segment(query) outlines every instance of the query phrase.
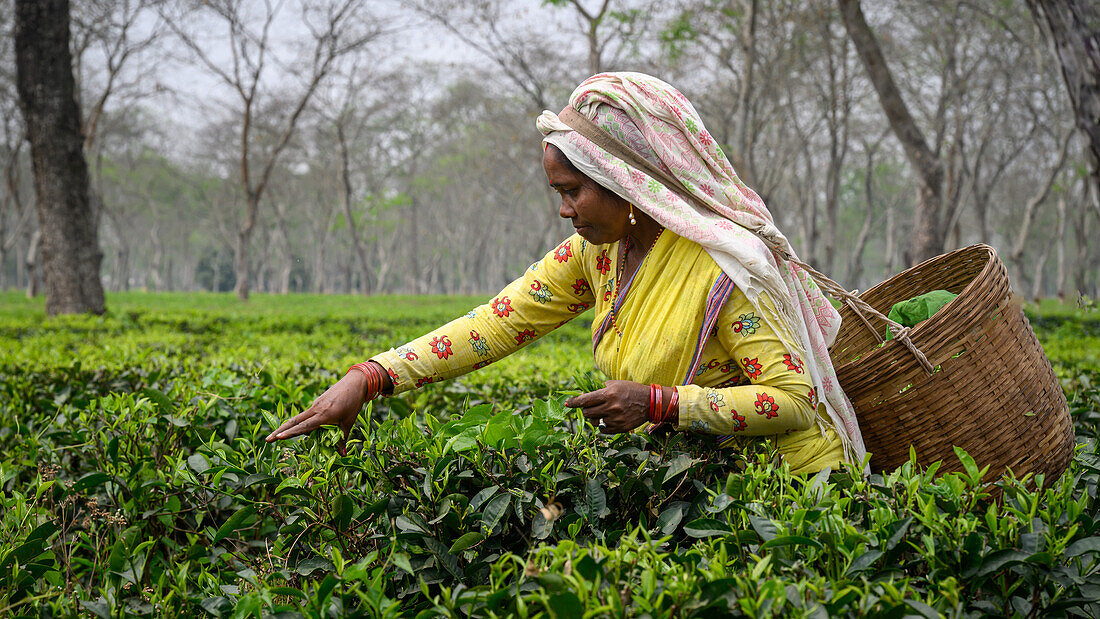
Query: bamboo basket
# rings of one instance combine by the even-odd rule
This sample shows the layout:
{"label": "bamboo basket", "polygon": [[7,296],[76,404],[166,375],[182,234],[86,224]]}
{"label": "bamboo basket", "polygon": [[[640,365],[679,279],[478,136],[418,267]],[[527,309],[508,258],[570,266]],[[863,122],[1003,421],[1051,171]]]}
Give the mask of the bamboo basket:
{"label": "bamboo basket", "polygon": [[964,448],[980,466],[990,465],[986,480],[994,479],[1009,468],[1018,476],[1044,473],[1048,482],[1060,476],[1071,459],[1075,441],[1066,399],[1050,364],[1018,302],[1013,300],[1006,269],[991,246],[978,244],[938,256],[898,274],[861,294],[860,298],[885,315],[894,303],[940,288],[959,295],[934,316],[910,330],[910,338],[936,369],[929,375],[911,352],[894,339],[879,347],[885,326],[877,334],[847,306],[841,309],[843,324],[831,350],[839,381],[854,406],[874,471],[889,471],[908,461],[912,445],[919,463],[926,465],[942,460],[942,473],[963,468],[952,447]]}

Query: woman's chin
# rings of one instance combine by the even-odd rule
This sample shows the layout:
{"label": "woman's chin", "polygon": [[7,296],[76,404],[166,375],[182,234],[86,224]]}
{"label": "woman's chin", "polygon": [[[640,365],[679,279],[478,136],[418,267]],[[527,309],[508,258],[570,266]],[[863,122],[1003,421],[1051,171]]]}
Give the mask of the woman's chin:
{"label": "woman's chin", "polygon": [[594,245],[600,245],[612,243],[618,239],[605,238],[607,235],[603,234],[589,226],[584,226],[580,227],[576,227],[575,230],[577,234],[590,243]]}

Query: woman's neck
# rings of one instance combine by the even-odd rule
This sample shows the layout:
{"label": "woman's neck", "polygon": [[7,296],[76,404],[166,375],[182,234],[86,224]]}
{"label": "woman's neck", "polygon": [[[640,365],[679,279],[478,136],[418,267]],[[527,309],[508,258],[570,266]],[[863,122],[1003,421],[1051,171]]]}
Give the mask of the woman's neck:
{"label": "woman's neck", "polygon": [[659,223],[649,216],[635,209],[637,223],[631,229],[626,238],[629,242],[629,247],[628,251],[632,254],[642,255],[648,251],[653,245],[663,228]]}

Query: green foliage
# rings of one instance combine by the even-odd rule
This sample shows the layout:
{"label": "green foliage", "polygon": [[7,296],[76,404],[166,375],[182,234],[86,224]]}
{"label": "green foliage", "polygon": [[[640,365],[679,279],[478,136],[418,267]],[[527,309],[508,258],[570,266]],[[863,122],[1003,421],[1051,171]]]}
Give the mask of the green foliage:
{"label": "green foliage", "polygon": [[267,445],[262,439],[280,420],[300,410],[365,353],[396,344],[466,310],[477,300],[465,298],[256,297],[246,306],[223,295],[128,295],[111,297],[111,316],[44,319],[41,306],[12,295],[0,299],[0,615],[32,615],[393,616],[935,616],[1100,615],[1100,517],[1096,506],[1100,470],[1100,365],[1073,349],[1083,333],[1095,337],[1094,314],[1062,310],[1030,313],[1067,392],[1080,444],[1070,469],[1058,480],[1001,479],[1002,501],[990,501],[991,488],[976,485],[982,468],[960,450],[964,471],[941,476],[911,464],[865,479],[851,471],[792,476],[766,440],[719,453],[702,437],[600,436],[562,404],[569,393],[597,388],[584,327],[571,325],[476,375],[366,406],[344,458],[334,452],[335,430],[287,444]]}

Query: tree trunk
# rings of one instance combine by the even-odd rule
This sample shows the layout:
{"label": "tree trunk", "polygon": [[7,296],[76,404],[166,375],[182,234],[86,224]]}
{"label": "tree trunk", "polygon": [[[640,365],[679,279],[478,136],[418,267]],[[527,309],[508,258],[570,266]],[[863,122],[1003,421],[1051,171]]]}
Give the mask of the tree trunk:
{"label": "tree trunk", "polygon": [[69,6],[67,0],[15,0],[15,44],[18,93],[31,147],[41,239],[42,261],[46,292],[47,314],[92,312],[99,314],[105,311],[104,295],[99,272],[102,258],[88,196],[88,170],[83,155],[79,111],[76,104],[69,41]]}
{"label": "tree trunk", "polygon": [[361,240],[351,206],[354,193],[350,176],[350,155],[342,122],[336,125],[336,131],[340,161],[339,175],[340,179],[340,202],[355,254],[359,261],[359,273],[360,281],[359,290],[360,294],[369,294],[370,290],[369,277],[370,269],[366,251]]}
{"label": "tree trunk", "polygon": [[1067,89],[1076,118],[1076,125],[1086,138],[1091,170],[1090,181],[1095,196],[1100,196],[1100,13],[1094,0],[1027,0],[1028,7],[1036,21],[1041,25],[1045,23],[1051,35],[1052,46],[1062,68],[1062,76]]}
{"label": "tree trunk", "polygon": [[1058,201],[1057,240],[1057,251],[1056,294],[1061,302],[1065,302],[1065,281],[1066,277],[1065,262],[1065,249],[1066,241],[1065,234],[1066,212],[1066,204],[1064,196],[1060,196]]}
{"label": "tree trunk", "polygon": [[28,248],[24,261],[27,280],[26,285],[26,294],[27,298],[35,298],[39,293],[39,280],[37,267],[39,260],[39,253],[41,242],[41,231],[36,229],[32,235],[29,243]]}
{"label": "tree trunk", "polygon": [[941,221],[943,194],[943,166],[931,149],[908,109],[895,82],[875,37],[866,21],[858,0],[837,0],[847,30],[867,71],[892,130],[901,143],[908,159],[918,176],[918,202],[914,215],[913,228],[910,232],[910,242],[906,258],[911,265],[943,253],[944,231]]}
{"label": "tree trunk", "polygon": [[249,296],[250,286],[249,254],[251,235],[251,228],[246,228],[238,231],[234,254],[234,271],[236,279],[234,287],[234,291],[240,300],[247,300]]}

